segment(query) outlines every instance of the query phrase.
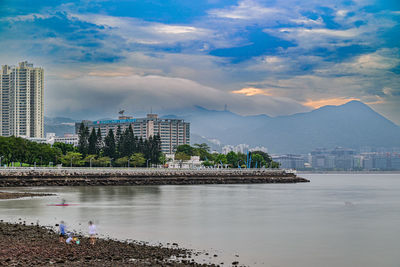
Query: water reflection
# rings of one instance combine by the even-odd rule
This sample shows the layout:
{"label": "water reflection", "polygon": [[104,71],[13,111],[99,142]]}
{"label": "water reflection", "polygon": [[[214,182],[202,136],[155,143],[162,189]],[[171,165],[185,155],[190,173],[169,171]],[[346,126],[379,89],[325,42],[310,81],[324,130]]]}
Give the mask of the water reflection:
{"label": "water reflection", "polygon": [[[88,233],[87,222],[93,219],[99,234],[124,239],[135,239],[153,242],[176,242],[183,246],[214,251],[217,250],[218,260],[226,259],[227,265],[236,260],[235,254],[239,254],[239,262],[250,265],[295,266],[396,266],[400,259],[398,247],[400,212],[400,175],[310,175],[311,184],[294,184],[169,186],[55,187],[11,190],[33,190],[37,192],[56,192],[57,196],[41,198],[0,201],[0,219],[15,220],[21,219],[34,223],[38,218],[41,223],[52,225],[63,220],[68,224],[68,228]],[[60,203],[62,198],[78,206],[62,207],[46,206],[52,203]]]}
{"label": "water reflection", "polygon": [[77,191],[79,196],[79,201],[83,203],[85,202],[102,201],[110,201],[115,200],[122,201],[131,199],[131,200],[142,195],[152,195],[153,199],[154,197],[158,198],[161,192],[159,186],[136,186],[110,186],[106,187],[100,186],[92,186],[94,187],[86,186],[77,187]]}

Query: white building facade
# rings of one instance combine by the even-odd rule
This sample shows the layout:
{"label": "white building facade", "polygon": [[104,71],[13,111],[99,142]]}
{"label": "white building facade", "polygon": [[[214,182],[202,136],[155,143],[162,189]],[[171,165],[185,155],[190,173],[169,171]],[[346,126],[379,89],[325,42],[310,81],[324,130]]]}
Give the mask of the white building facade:
{"label": "white building facade", "polygon": [[22,62],[17,66],[13,66],[3,65],[0,74],[0,136],[12,136],[34,138],[44,138],[44,105],[43,101],[44,85],[44,72],[43,68],[33,66],[33,64],[26,62]]}

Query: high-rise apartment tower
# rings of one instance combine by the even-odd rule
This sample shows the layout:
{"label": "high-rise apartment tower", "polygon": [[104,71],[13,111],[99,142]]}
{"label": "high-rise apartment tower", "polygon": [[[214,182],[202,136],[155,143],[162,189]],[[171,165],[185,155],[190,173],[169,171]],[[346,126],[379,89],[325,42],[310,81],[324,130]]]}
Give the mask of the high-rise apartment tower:
{"label": "high-rise apartment tower", "polygon": [[33,64],[26,62],[22,62],[17,66],[13,66],[3,65],[0,74],[0,136],[33,137],[44,138],[44,116],[43,109],[44,73],[43,68],[37,67],[33,67]]}

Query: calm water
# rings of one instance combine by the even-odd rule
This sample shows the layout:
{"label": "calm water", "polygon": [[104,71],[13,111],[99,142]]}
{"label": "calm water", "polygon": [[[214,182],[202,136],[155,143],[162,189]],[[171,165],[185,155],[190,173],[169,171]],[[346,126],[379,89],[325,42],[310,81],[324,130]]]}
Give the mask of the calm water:
{"label": "calm water", "polygon": [[[226,266],[234,260],[253,266],[400,266],[400,174],[338,174],[312,175],[308,174],[303,176],[311,179],[311,183],[301,184],[229,185],[165,186],[131,187],[65,187],[6,189],[24,191],[53,192],[58,196],[50,197],[0,201],[0,214],[2,220],[15,221],[19,218],[31,222],[39,220],[40,224],[53,225],[64,219],[70,229],[87,231],[87,221],[91,219],[97,223],[100,234],[122,239],[132,239],[148,241],[152,243],[176,242],[183,246],[220,255],[214,262],[224,261]],[[69,203],[75,203],[79,206],[61,207],[46,206],[52,203],[59,203],[63,197]]]}

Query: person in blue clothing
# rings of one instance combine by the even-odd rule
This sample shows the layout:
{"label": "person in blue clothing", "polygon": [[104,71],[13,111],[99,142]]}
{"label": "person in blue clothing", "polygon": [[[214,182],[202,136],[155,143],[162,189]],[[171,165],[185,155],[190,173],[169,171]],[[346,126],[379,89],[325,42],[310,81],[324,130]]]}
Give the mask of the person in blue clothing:
{"label": "person in blue clothing", "polygon": [[59,227],[60,234],[59,236],[60,242],[65,242],[66,232],[66,227],[63,220],[62,222],[61,220]]}

